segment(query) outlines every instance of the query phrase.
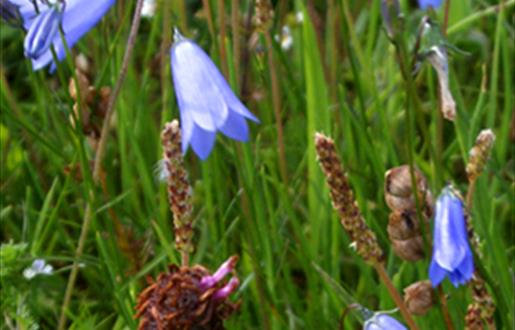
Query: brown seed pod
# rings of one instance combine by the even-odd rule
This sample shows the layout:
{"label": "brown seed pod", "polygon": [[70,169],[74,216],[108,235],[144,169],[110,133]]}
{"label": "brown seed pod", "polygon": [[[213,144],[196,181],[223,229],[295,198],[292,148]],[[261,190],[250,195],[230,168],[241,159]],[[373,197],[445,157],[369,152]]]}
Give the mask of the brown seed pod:
{"label": "brown seed pod", "polygon": [[[412,210],[416,210],[416,201],[413,192],[409,166],[407,165],[403,165],[389,170],[385,173],[385,184],[384,188],[385,194],[385,200],[389,208],[394,211]],[[432,212],[432,197],[427,185],[427,181],[422,173],[416,167],[414,170],[415,180],[418,193],[418,199],[421,204],[420,206],[424,211],[429,218]]]}
{"label": "brown seed pod", "polygon": [[425,256],[424,249],[423,250],[424,244],[423,239],[421,235],[404,240],[392,240],[392,246],[394,251],[397,256],[404,260],[412,262],[417,261],[421,259]]}
{"label": "brown seed pod", "polygon": [[[212,275],[202,266],[198,265],[192,267],[171,265],[168,273],[161,273],[155,282],[150,278],[148,287],[141,292],[138,299],[136,318],[140,318],[138,330],[149,330],[160,329],[175,330],[194,329],[205,330],[212,329],[217,330],[224,329],[223,320],[238,309],[239,305],[231,302],[226,297],[228,290],[219,283],[206,288],[203,284],[202,280]],[[222,289],[227,291],[221,293]]]}
{"label": "brown seed pod", "polygon": [[413,283],[404,289],[404,301],[410,313],[416,315],[422,315],[426,314],[433,305],[435,298],[434,291],[430,281],[426,280]]}
{"label": "brown seed pod", "polygon": [[421,234],[419,222],[416,216],[416,212],[411,210],[405,210],[403,211],[394,211],[390,213],[389,218],[389,222],[387,228],[387,230],[390,240],[404,240],[415,237]]}

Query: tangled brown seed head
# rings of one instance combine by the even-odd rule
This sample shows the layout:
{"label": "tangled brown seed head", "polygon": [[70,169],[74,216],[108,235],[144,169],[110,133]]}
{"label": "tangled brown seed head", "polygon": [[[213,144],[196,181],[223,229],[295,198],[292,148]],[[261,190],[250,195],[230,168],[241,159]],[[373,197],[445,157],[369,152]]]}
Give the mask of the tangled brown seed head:
{"label": "tangled brown seed head", "polygon": [[[192,267],[185,266],[179,267],[172,265],[167,273],[161,273],[155,281],[149,279],[149,286],[139,294],[135,317],[140,319],[138,330],[152,330],[156,329],[171,330],[197,329],[202,330],[217,330],[224,329],[223,320],[227,318],[238,309],[239,305],[228,300],[229,294],[235,290],[234,286],[216,281],[207,286],[203,284],[203,279],[212,276],[204,266],[196,265]],[[237,256],[231,258],[236,263]],[[234,278],[228,283],[233,282]]]}
{"label": "tangled brown seed head", "polygon": [[416,315],[423,315],[427,313],[433,305],[435,301],[435,294],[430,281],[426,280],[413,283],[404,289],[404,301],[410,313]]}
{"label": "tangled brown seed head", "polygon": [[475,144],[469,153],[469,160],[466,166],[466,171],[469,181],[475,180],[483,171],[487,161],[488,161],[495,139],[495,135],[491,129],[485,129],[480,132],[476,140]]}
{"label": "tangled brown seed head", "polygon": [[358,253],[369,263],[377,263],[383,261],[383,253],[378,243],[375,235],[366,224],[358,206],[341,162],[337,154],[333,140],[319,133],[315,133],[315,144],[318,160],[326,178],[329,187],[333,207],[339,214],[342,225],[350,237]]}
{"label": "tangled brown seed head", "polygon": [[163,148],[163,155],[165,170],[167,173],[167,180],[169,203],[174,219],[174,223],[176,247],[179,251],[189,253],[193,251],[193,246],[191,240],[193,235],[192,220],[191,214],[192,212],[192,190],[188,180],[188,176],[183,163],[183,158],[181,150],[181,133],[178,121],[176,120],[166,124],[161,136]]}

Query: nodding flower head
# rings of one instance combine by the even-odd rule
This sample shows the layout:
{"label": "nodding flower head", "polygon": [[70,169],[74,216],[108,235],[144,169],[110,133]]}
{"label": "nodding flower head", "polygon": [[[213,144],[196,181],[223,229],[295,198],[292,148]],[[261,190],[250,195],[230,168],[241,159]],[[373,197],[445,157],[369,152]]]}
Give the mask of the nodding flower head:
{"label": "nodding flower head", "polygon": [[19,12],[23,20],[23,26],[27,33],[25,40],[25,55],[32,60],[33,70],[38,70],[51,64],[51,71],[55,68],[54,60],[51,48],[53,45],[57,59],[60,61],[64,59],[66,55],[66,51],[61,37],[58,31],[61,26],[68,47],[73,47],[81,37],[94,27],[107,12],[110,7],[115,3],[115,0],[98,0],[94,1],[84,0],[56,0],[52,1],[46,0],[9,0],[18,7]]}
{"label": "nodding flower head", "polygon": [[135,317],[140,318],[139,329],[172,329],[223,329],[223,321],[238,309],[239,305],[231,302],[227,299],[237,288],[239,284],[238,278],[234,276],[226,284],[223,280],[229,273],[233,273],[238,257],[234,256],[223,263],[214,274],[210,274],[207,269],[199,265],[191,267],[186,266],[178,267],[174,265],[169,267],[169,272],[160,274],[155,282],[150,279],[150,286],[143,290],[140,294],[136,308],[137,312]]}
{"label": "nodding flower head", "polygon": [[51,5],[39,14],[36,17],[28,30],[24,43],[24,48],[25,56],[32,59],[37,59],[49,49],[54,39],[58,33],[62,18],[62,6],[58,3]]}
{"label": "nodding flower head", "polygon": [[238,141],[247,141],[249,132],[246,119],[258,122],[257,118],[240,102],[221,73],[206,53],[196,44],[192,41],[183,37],[176,30],[175,37],[175,42],[171,48],[171,67],[177,102],[180,112],[182,136],[182,151],[185,152],[190,144],[197,155],[203,160],[207,158],[213,148],[217,131],[221,131],[225,135]]}
{"label": "nodding flower head", "polygon": [[363,330],[408,330],[405,326],[394,318],[383,312],[377,312],[366,320],[364,324]]}
{"label": "nodding flower head", "polygon": [[469,281],[472,277],[474,271],[473,256],[467,238],[467,234],[462,200],[457,195],[449,185],[443,191],[437,200],[434,224],[433,251],[432,259],[429,270],[429,277],[433,286],[437,286],[444,278],[448,276],[453,285],[456,287]]}
{"label": "nodding flower head", "polygon": [[442,1],[440,0],[418,0],[418,1],[420,8],[424,10],[431,7],[436,9],[437,8],[441,5]]}
{"label": "nodding flower head", "polygon": [[1,20],[13,26],[18,27],[22,25],[22,19],[18,6],[11,1],[9,0],[0,0],[0,16]]}

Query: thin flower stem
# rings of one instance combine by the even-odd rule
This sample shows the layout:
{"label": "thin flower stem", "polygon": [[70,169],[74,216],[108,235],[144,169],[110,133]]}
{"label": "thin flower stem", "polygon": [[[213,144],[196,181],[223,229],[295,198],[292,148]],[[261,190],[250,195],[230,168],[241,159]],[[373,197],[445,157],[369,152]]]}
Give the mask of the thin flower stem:
{"label": "thin flower stem", "polygon": [[189,257],[189,253],[186,251],[182,251],[181,254],[181,262],[182,266],[189,266],[189,262],[190,258]]}
{"label": "thin flower stem", "polygon": [[448,25],[449,16],[451,0],[447,0],[445,3],[444,15],[444,19],[442,27],[443,34],[446,35],[446,33]]}
{"label": "thin flower stem", "polygon": [[229,75],[227,59],[225,44],[226,35],[225,14],[225,5],[224,0],[218,0],[218,4],[219,26],[219,37],[220,57],[221,67],[224,75],[227,80],[229,80]]}
{"label": "thin flower stem", "polygon": [[207,21],[208,27],[209,30],[212,38],[215,39],[216,37],[215,31],[212,14],[210,5],[209,0],[202,0],[203,5]]}
{"label": "thin flower stem", "polygon": [[408,325],[411,330],[417,330],[419,329],[415,322],[411,316],[399,293],[392,283],[390,278],[386,272],[383,265],[379,263],[375,263],[374,266],[381,280],[389,291],[390,295],[399,309],[399,310],[405,321]]}
{"label": "thin flower stem", "polygon": [[[414,82],[408,69],[409,67],[406,60],[407,58],[403,42],[398,39],[397,47],[399,64],[401,68],[405,80],[407,96],[406,118],[407,122],[407,136],[408,151],[407,154],[412,186],[415,192],[417,188],[414,171],[414,147],[413,143],[414,137],[414,130],[411,116],[415,102],[418,106],[418,99],[417,101],[416,91],[414,91]],[[426,229],[428,225],[424,223],[423,218],[421,214],[420,203],[418,196],[418,193],[414,193],[415,199],[417,217],[421,226],[422,230]],[[448,307],[445,301],[440,301],[442,308],[442,312],[448,329],[453,329],[452,324],[449,324],[447,318],[449,314]],[[430,251],[429,244],[426,238],[426,233],[423,231],[424,249],[426,252]],[[439,157],[433,152],[433,159],[436,161]]]}
{"label": "thin flower stem", "polygon": [[278,141],[279,157],[279,169],[281,174],[282,182],[286,185],[288,181],[286,160],[284,142],[284,134],[282,124],[281,113],[281,109],[280,92],[277,78],[277,74],[273,57],[273,45],[269,30],[264,32],[266,44],[268,61],[271,81],[272,87],[272,99],[277,130]]}
{"label": "thin flower stem", "polygon": [[473,195],[475,191],[476,181],[475,179],[469,182],[469,184],[465,200],[467,209],[468,209],[470,213],[472,209],[473,199]]}
{"label": "thin flower stem", "polygon": [[437,290],[440,301],[441,310],[444,317],[444,319],[447,329],[452,330],[454,330],[453,322],[451,317],[450,316],[448,308],[447,300],[445,294],[441,285],[439,285]]}
{"label": "thin flower stem", "polygon": [[239,10],[239,0],[232,0],[231,5],[231,22],[232,32],[233,54],[235,84],[237,87],[235,89],[241,92],[240,87],[240,56],[241,51],[240,48],[240,33]]}
{"label": "thin flower stem", "polygon": [[[107,141],[109,134],[110,120],[114,111],[114,107],[119,94],[128,69],[129,62],[135,43],[141,17],[141,11],[143,4],[143,0],[138,0],[136,6],[129,36],[119,75],[114,88],[110,96],[95,157],[93,169],[93,179],[97,184],[100,178],[102,166],[101,165],[104,154]],[[87,203],[84,215],[82,227],[77,248],[74,257],[74,261],[68,281],[64,297],[58,325],[58,330],[63,330],[66,325],[66,313],[68,309],[79,269],[79,260],[83,253],[86,240],[93,216],[93,204],[94,193],[90,189],[90,202]]]}

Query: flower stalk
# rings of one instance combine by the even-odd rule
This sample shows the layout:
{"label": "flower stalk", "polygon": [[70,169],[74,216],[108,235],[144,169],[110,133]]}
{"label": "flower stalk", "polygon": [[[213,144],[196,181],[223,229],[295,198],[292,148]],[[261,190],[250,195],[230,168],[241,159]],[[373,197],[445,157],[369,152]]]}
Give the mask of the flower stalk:
{"label": "flower stalk", "polygon": [[[483,329],[483,322],[487,324],[488,329],[496,329],[494,315],[496,307],[492,297],[488,292],[485,281],[478,270],[476,270],[469,284],[472,294],[473,302],[468,306],[465,321],[465,329],[470,330]],[[472,201],[477,179],[483,172],[490,155],[495,139],[495,135],[491,129],[485,129],[480,132],[476,140],[475,144],[469,152],[469,160],[466,166],[466,171],[469,183],[466,199],[467,208],[470,212],[472,209]],[[469,240],[477,256],[481,257],[479,238],[474,229],[471,216],[467,216],[467,229]]]}
{"label": "flower stalk", "polygon": [[[93,171],[93,178],[94,182],[98,183],[100,179],[102,171],[102,162],[107,142],[112,114],[114,113],[114,107],[127,73],[130,58],[136,42],[136,38],[141,17],[141,11],[143,4],[143,0],[138,0],[136,4],[135,10],[126,49],[124,55],[120,72],[113,91],[110,96],[95,156]],[[74,262],[68,280],[58,325],[58,330],[63,330],[66,326],[66,315],[73,291],[79,268],[79,262],[84,250],[86,240],[93,217],[93,192],[90,192],[91,198],[87,204],[85,210],[81,232],[74,258]]]}
{"label": "flower stalk", "polygon": [[387,288],[392,298],[398,307],[410,329],[418,329],[399,293],[394,286],[384,268],[384,254],[378,243],[375,235],[366,224],[356,201],[354,195],[340,159],[336,152],[333,140],[320,133],[315,133],[315,145],[319,163],[326,178],[329,187],[333,207],[339,214],[341,223],[347,233],[350,237],[357,252],[365,261],[373,266],[377,272],[381,280]]}
{"label": "flower stalk", "polygon": [[189,263],[189,254],[193,251],[192,238],[193,234],[192,219],[191,215],[192,211],[192,190],[188,180],[188,176],[183,164],[183,157],[181,151],[181,133],[178,120],[175,120],[170,123],[167,123],[161,135],[163,150],[164,172],[165,170],[168,189],[168,195],[170,207],[174,217],[175,242],[177,250],[181,252],[182,265],[186,267]]}

